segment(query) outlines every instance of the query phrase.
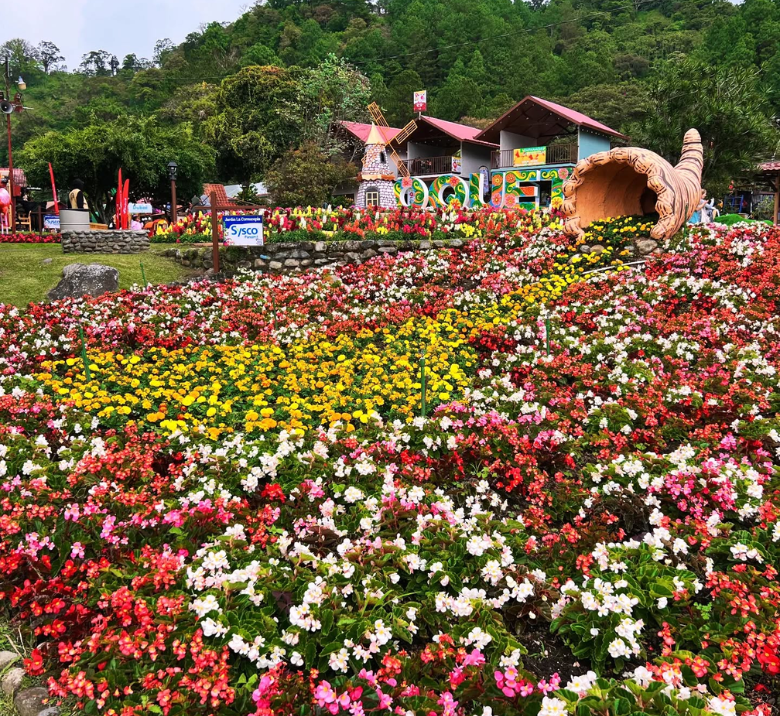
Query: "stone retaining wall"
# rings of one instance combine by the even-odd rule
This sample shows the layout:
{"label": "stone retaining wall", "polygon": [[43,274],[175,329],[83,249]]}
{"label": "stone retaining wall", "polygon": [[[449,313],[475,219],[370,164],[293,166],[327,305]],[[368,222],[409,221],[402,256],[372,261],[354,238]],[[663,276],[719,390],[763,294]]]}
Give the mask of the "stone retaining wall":
{"label": "stone retaining wall", "polygon": [[[462,247],[465,242],[460,239],[430,241],[374,241],[295,242],[273,243],[258,247],[220,247],[220,269],[228,272],[243,268],[265,273],[288,273],[313,267],[349,264],[359,264],[380,254],[395,255],[399,253],[447,247],[454,248]],[[185,266],[203,270],[212,269],[212,247],[188,247],[167,249],[161,253]]]}
{"label": "stone retaining wall", "polygon": [[63,232],[61,241],[63,253],[97,253],[124,254],[139,253],[149,249],[150,241],[146,231],[118,230],[106,230],[102,231],[89,231]]}

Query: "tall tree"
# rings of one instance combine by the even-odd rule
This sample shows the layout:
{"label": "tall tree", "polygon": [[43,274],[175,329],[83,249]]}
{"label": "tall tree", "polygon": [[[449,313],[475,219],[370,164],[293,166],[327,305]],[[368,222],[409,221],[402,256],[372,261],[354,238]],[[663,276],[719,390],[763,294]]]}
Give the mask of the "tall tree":
{"label": "tall tree", "polygon": [[112,54],[104,50],[98,50],[96,51],[91,51],[83,55],[79,68],[82,73],[88,76],[105,76],[111,74],[111,68]]}
{"label": "tall tree", "polygon": [[735,67],[717,67],[692,60],[668,63],[652,81],[646,114],[631,133],[634,139],[673,162],[679,158],[682,138],[687,129],[696,128],[701,134],[704,147],[704,170],[703,183],[709,192],[716,196],[725,192],[730,181],[737,178],[744,172],[753,172],[757,162],[775,147],[779,138],[769,103],[760,86],[758,70]]}
{"label": "tall tree", "polygon": [[267,173],[266,182],[274,202],[278,206],[320,206],[329,200],[335,187],[340,183],[353,176],[355,172],[354,167],[340,157],[334,157],[323,152],[313,142],[306,142],[300,148],[281,156]]}
{"label": "tall tree", "polygon": [[217,163],[220,174],[225,180],[232,180],[245,184],[262,178],[273,162],[295,142],[300,132],[293,109],[296,103],[299,89],[296,73],[274,66],[249,66],[223,81],[216,95],[216,114],[206,121],[205,136],[217,152]]}
{"label": "tall tree", "polygon": [[182,195],[188,196],[201,190],[204,178],[213,171],[214,154],[212,150],[195,141],[190,126],[183,124],[173,127],[163,127],[153,118],[123,117],[111,122],[102,122],[63,132],[51,132],[27,142],[19,156],[20,166],[24,166],[28,177],[36,184],[46,187],[48,179],[48,163],[51,162],[59,182],[65,184],[76,178],[84,180],[91,207],[104,219],[113,211],[111,204],[112,189],[116,186],[118,170],[122,168],[124,176],[130,180],[132,198],[150,198],[159,205],[169,200],[170,183],[167,177],[167,163],[173,159],[179,164],[178,182]]}
{"label": "tall tree", "polygon": [[48,74],[56,69],[59,64],[65,60],[59,48],[54,43],[47,41],[41,41],[36,48],[36,55],[44,72]]}
{"label": "tall tree", "polygon": [[299,89],[293,110],[299,115],[297,121],[302,131],[303,141],[311,141],[327,154],[333,154],[342,148],[338,140],[337,129],[342,121],[367,121],[369,117],[367,109],[371,95],[371,88],[368,78],[351,65],[332,54],[316,67],[304,72],[299,81]]}

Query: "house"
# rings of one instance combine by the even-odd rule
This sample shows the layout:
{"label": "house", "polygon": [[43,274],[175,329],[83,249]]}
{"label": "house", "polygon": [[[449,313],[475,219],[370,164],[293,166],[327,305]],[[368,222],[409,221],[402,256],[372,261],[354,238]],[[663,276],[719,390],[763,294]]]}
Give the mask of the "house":
{"label": "house", "polygon": [[498,144],[478,138],[480,130],[471,126],[422,115],[416,121],[416,127],[398,146],[399,152],[406,155],[405,165],[410,176],[431,179],[446,174],[454,174],[468,177],[472,174],[479,171],[481,166],[489,166],[491,153],[498,148]]}
{"label": "house", "polygon": [[522,201],[532,198],[536,206],[558,205],[562,199],[561,186],[577,162],[599,152],[611,150],[613,141],[626,141],[625,135],[575,110],[535,96],[526,96],[492,124],[477,135],[477,139],[498,144],[490,159],[492,193],[502,192],[504,204],[512,204],[512,198]]}
{"label": "house", "polygon": [[403,163],[410,177],[399,179],[403,184],[397,193],[402,203],[443,206],[454,198],[467,205],[518,206],[534,208],[562,202],[562,185],[578,161],[600,151],[609,150],[613,141],[624,141],[626,136],[579,112],[537,97],[527,96],[484,130],[427,116],[420,116],[412,133],[401,134],[402,140],[392,142],[407,157]]}

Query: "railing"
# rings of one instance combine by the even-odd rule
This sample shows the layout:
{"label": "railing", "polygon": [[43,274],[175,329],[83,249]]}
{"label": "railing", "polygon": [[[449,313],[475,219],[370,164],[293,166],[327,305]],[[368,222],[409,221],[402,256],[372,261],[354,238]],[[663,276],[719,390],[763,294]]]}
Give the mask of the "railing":
{"label": "railing", "polygon": [[457,160],[454,166],[452,156],[439,156],[437,157],[417,158],[400,162],[406,166],[411,176],[421,176],[460,173],[460,164]]}
{"label": "railing", "polygon": [[[578,144],[561,144],[546,147],[546,151],[545,164],[563,164],[576,163],[578,160]],[[508,150],[499,150],[492,152],[491,159],[491,167],[494,169],[512,167],[514,166],[514,149]]]}

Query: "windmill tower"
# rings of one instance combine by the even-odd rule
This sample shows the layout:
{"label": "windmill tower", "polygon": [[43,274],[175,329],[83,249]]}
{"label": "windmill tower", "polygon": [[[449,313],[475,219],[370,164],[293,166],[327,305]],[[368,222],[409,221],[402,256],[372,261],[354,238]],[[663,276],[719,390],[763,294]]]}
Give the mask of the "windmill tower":
{"label": "windmill tower", "polygon": [[377,126],[373,124],[366,140],[365,152],[362,162],[362,171],[358,176],[359,186],[356,202],[356,206],[363,208],[374,206],[384,208],[393,208],[396,204],[394,192],[395,175],[388,161],[388,156],[386,148],[387,143]]}

